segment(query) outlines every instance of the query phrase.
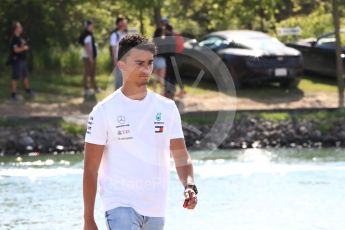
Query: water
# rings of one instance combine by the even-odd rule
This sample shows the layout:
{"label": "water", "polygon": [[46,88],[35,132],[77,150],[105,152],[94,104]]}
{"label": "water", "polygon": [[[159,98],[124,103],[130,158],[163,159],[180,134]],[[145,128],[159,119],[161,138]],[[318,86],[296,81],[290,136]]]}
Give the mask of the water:
{"label": "water", "polygon": [[[240,151],[196,152],[191,153],[194,160],[195,175],[200,193],[198,198],[199,202],[197,209],[193,211],[182,209],[182,188],[173,167],[170,187],[169,204],[166,220],[166,229],[220,229],[253,230],[261,229],[268,230],[313,230],[317,229],[334,230],[343,230],[345,225],[345,152],[339,149],[303,150],[285,150],[281,149],[267,150],[252,149]],[[82,197],[82,155],[72,156],[57,156],[27,157],[20,160],[13,157],[0,157],[0,229],[82,229],[83,214]],[[99,197],[96,199],[96,221],[100,229],[106,229]]]}

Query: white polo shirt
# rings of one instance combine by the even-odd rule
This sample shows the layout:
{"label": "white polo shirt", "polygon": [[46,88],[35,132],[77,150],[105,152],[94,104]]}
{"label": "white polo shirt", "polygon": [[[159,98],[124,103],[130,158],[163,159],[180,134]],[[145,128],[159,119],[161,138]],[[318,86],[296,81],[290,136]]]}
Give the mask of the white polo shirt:
{"label": "white polo shirt", "polygon": [[148,90],[148,92],[144,99],[140,100],[133,100],[125,96],[122,92],[120,88],[111,95],[95,106],[89,117],[85,142],[100,145],[106,145],[102,158],[98,174],[98,188],[105,211],[121,206],[134,208],[141,215],[153,217],[164,217],[166,208],[170,166],[170,139],[183,138],[183,134],[180,115],[174,101],[170,100]]}
{"label": "white polo shirt", "polygon": [[[92,39],[91,35],[89,35],[85,37],[84,40],[84,44],[91,44],[92,46],[91,42],[92,44]],[[83,52],[83,53],[82,57],[84,58],[88,58],[88,52],[86,48],[87,47],[84,47]]]}
{"label": "white polo shirt", "polygon": [[[117,49],[119,45],[119,44],[122,39],[127,33],[126,32],[118,31],[117,31],[112,33],[109,40],[110,44],[111,47],[116,46],[117,46]],[[116,58],[118,58],[118,52],[116,54]],[[118,51],[118,49],[116,50]]]}

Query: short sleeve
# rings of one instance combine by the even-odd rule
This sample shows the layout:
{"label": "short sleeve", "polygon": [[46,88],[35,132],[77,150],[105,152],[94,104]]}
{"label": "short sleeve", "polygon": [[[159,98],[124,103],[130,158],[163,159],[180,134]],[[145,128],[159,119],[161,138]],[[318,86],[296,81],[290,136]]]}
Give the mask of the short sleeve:
{"label": "short sleeve", "polygon": [[110,39],[110,46],[116,46],[118,41],[117,41],[116,37],[116,33],[115,32],[111,34]]}
{"label": "short sleeve", "polygon": [[87,124],[87,128],[85,136],[85,142],[93,144],[101,145],[105,145],[107,141],[107,129],[105,116],[104,111],[101,106],[96,106],[90,114],[89,117]]}
{"label": "short sleeve", "polygon": [[87,35],[89,36],[86,36],[84,40],[84,44],[87,44],[92,42],[92,40],[91,35]]}
{"label": "short sleeve", "polygon": [[184,138],[184,136],[182,128],[181,117],[177,107],[175,103],[173,105],[172,118],[172,122],[170,132],[170,139],[183,138]]}

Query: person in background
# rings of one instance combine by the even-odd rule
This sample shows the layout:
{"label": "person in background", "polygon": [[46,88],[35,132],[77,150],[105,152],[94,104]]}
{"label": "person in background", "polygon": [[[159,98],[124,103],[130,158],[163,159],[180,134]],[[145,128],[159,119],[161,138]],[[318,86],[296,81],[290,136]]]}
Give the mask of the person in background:
{"label": "person in background", "polygon": [[120,88],[123,84],[123,77],[121,72],[117,66],[118,57],[119,43],[122,39],[127,33],[128,29],[128,24],[127,20],[123,17],[118,17],[116,20],[115,25],[116,23],[116,27],[110,34],[110,53],[112,62],[115,69],[114,73],[115,75],[115,89],[116,89]]}
{"label": "person in background", "polygon": [[[175,36],[176,52],[176,58],[178,62],[179,56],[179,55],[183,55],[184,51],[184,40],[182,36],[176,31],[172,31],[174,38]],[[179,76],[177,81],[179,85],[180,90],[174,95],[178,97],[182,97],[186,96],[187,93],[182,82],[182,80]]]}
{"label": "person in background", "polygon": [[157,82],[159,83],[160,87],[161,95],[164,95],[165,89],[166,64],[166,61],[164,53],[164,40],[168,34],[167,33],[167,29],[168,21],[166,17],[163,17],[160,21],[160,25],[155,31],[153,37],[153,39],[156,44],[158,50],[157,54],[154,59],[154,66],[153,73],[154,77],[153,84],[153,91],[156,92],[157,90]]}
{"label": "person in background", "polygon": [[84,65],[84,96],[87,97],[93,95],[93,91],[89,89],[89,80],[91,84],[92,89],[93,88],[94,92],[98,93],[102,91],[101,90],[97,85],[96,80],[96,67],[97,51],[97,47],[95,39],[93,35],[94,27],[94,22],[90,20],[86,20],[84,25],[85,27],[84,31],[81,34],[79,38],[79,43],[84,47],[83,56],[82,54]]}
{"label": "person in background", "polygon": [[[186,95],[182,81],[178,71],[177,60],[178,54],[183,52],[183,39],[173,28],[166,17],[162,17],[159,28],[157,28],[154,34],[154,40],[158,47],[158,54],[155,60],[156,63],[155,68],[164,66],[165,72],[164,77],[158,76],[158,79],[163,79],[164,85],[164,96],[174,100],[175,96],[182,97]],[[180,92],[176,93],[176,84],[178,84],[180,88]],[[165,61],[163,66],[163,60]],[[155,88],[155,82],[154,84],[154,90]]]}
{"label": "person in background", "polygon": [[25,40],[21,37],[23,32],[23,28],[20,22],[15,22],[13,25],[13,36],[10,43],[10,54],[8,62],[12,67],[11,93],[11,98],[14,102],[18,100],[17,92],[17,88],[18,80],[22,79],[24,84],[25,90],[27,95],[31,98],[33,97],[33,93],[30,87],[28,76],[28,72],[26,58],[26,54],[30,48],[27,44]]}

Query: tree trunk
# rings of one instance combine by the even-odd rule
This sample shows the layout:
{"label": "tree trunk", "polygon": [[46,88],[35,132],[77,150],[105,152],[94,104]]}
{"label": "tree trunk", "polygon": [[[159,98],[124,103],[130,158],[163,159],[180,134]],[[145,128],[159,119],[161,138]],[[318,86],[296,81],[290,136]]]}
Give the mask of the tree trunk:
{"label": "tree trunk", "polygon": [[154,17],[154,22],[157,29],[160,25],[161,13],[161,7],[159,6],[155,6],[153,9]]}
{"label": "tree trunk", "polygon": [[263,4],[261,1],[260,10],[259,8],[260,21],[261,31],[265,31],[265,14]]}
{"label": "tree trunk", "polygon": [[144,35],[144,31],[143,16],[143,10],[141,6],[139,10],[139,14],[140,28],[140,32],[143,36]]}
{"label": "tree trunk", "polygon": [[340,29],[339,15],[338,4],[338,0],[332,0],[332,6],[333,10],[332,11],[334,26],[335,30],[336,44],[336,67],[337,79],[338,87],[339,105],[339,109],[343,110],[344,108],[344,84],[343,69],[343,65],[341,55],[342,51],[341,50]]}

